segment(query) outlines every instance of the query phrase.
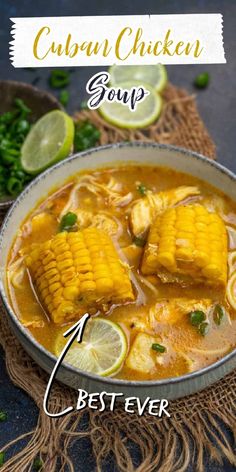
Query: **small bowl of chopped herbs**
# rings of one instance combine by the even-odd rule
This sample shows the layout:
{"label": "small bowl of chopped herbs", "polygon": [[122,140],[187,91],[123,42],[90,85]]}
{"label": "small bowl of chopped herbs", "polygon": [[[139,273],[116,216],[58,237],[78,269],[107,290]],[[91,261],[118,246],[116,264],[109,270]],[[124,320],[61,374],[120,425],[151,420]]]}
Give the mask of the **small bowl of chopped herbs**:
{"label": "small bowl of chopped herbs", "polygon": [[37,120],[50,111],[57,109],[63,109],[58,100],[51,94],[36,88],[28,84],[14,81],[0,81],[0,177],[0,209],[6,209],[23,189],[28,182],[34,177],[23,169],[21,162],[21,148],[32,126]]}

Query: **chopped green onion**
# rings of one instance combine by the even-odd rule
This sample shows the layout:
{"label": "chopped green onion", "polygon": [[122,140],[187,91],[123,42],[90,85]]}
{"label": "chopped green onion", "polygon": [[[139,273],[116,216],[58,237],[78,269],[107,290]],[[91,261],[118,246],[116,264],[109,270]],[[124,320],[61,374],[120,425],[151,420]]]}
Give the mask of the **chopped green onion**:
{"label": "chopped green onion", "polygon": [[17,157],[19,157],[20,153],[18,150],[12,149],[2,149],[1,153],[2,161],[4,164],[8,165],[14,163]]}
{"label": "chopped green onion", "polygon": [[7,190],[10,195],[15,196],[19,194],[22,190],[23,189],[23,185],[22,181],[15,177],[10,177],[6,184]]}
{"label": "chopped green onion", "polygon": [[158,343],[153,343],[151,347],[153,350],[159,353],[164,353],[166,351],[166,347]]}
{"label": "chopped green onion", "polygon": [[15,98],[15,101],[14,102],[17,108],[22,112],[27,115],[27,114],[31,113],[31,109],[27,106],[23,100],[19,98]]}
{"label": "chopped green onion", "polygon": [[221,323],[225,315],[225,310],[223,306],[219,304],[217,304],[214,308],[213,314],[213,318],[216,325],[220,326]]}
{"label": "chopped green onion", "polygon": [[69,212],[63,216],[60,223],[59,230],[60,232],[65,231],[70,231],[74,226],[77,222],[77,216],[76,214],[72,212]]}
{"label": "chopped green onion", "polygon": [[5,461],[5,453],[4,452],[0,452],[0,467],[2,467]]}
{"label": "chopped green onion", "polygon": [[70,81],[70,77],[68,71],[62,70],[53,70],[49,78],[49,83],[51,87],[56,89],[59,88],[63,88],[68,85]]}
{"label": "chopped green onion", "polygon": [[209,330],[209,323],[205,322],[204,322],[200,324],[198,329],[200,334],[203,336],[206,336],[208,334]]}
{"label": "chopped green onion", "polygon": [[31,111],[27,106],[22,99],[16,98],[14,101],[14,107],[12,111],[4,113],[0,117],[0,160],[1,164],[0,175],[0,196],[2,197],[8,195],[15,196],[20,193],[24,186],[31,178],[28,174],[24,172],[21,166],[20,161],[21,147],[31,127],[28,116]]}
{"label": "chopped green onion", "polygon": [[80,104],[80,108],[81,110],[86,109],[88,109],[88,105],[86,100],[83,100]]}
{"label": "chopped green onion", "polygon": [[61,90],[61,91],[59,95],[59,100],[62,105],[65,106],[68,104],[69,98],[69,92],[66,90]]}
{"label": "chopped green onion", "polygon": [[139,184],[137,187],[137,189],[142,196],[145,196],[148,190],[147,187],[143,184]]}
{"label": "chopped green onion", "polygon": [[209,73],[205,72],[200,74],[195,78],[194,84],[196,87],[202,89],[207,87],[209,83],[210,79]]}
{"label": "chopped green onion", "polygon": [[30,125],[28,121],[24,119],[20,120],[17,124],[16,131],[17,133],[21,133],[25,134],[28,133],[29,129],[30,129]]}
{"label": "chopped green onion", "polygon": [[76,151],[82,151],[92,147],[96,145],[99,139],[101,134],[99,130],[93,124],[88,121],[82,121],[84,122],[76,123],[75,126],[74,149]]}
{"label": "chopped green onion", "polygon": [[195,311],[189,313],[190,319],[191,324],[194,326],[199,326],[206,318],[206,316],[204,312],[199,310],[195,310]]}
{"label": "chopped green onion", "polygon": [[7,420],[7,413],[5,411],[1,410],[0,411],[0,422],[3,422]]}
{"label": "chopped green onion", "polygon": [[140,247],[144,247],[146,241],[143,238],[139,237],[135,237],[133,238],[133,242],[136,246]]}
{"label": "chopped green onion", "polygon": [[43,466],[43,462],[40,458],[36,458],[33,463],[33,469],[34,471],[38,471],[42,470]]}

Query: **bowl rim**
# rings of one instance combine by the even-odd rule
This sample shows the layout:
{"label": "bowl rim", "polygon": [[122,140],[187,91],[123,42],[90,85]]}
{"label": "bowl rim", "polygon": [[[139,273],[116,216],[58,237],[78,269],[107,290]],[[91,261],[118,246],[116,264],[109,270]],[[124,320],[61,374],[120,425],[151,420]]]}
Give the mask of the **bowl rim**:
{"label": "bowl rim", "polygon": [[[30,190],[48,175],[54,172],[54,170],[64,166],[73,161],[104,150],[134,147],[146,147],[165,150],[176,153],[177,152],[198,160],[204,165],[204,163],[211,166],[228,177],[234,182],[236,182],[236,175],[230,170],[221,164],[199,153],[180,147],[167,144],[162,144],[153,142],[133,141],[131,142],[122,142],[95,147],[85,151],[74,154],[66,159],[57,163],[40,174],[28,184],[16,199],[8,211],[1,226],[0,235],[0,251],[4,238],[4,234],[8,224],[17,206]],[[60,366],[74,374],[75,374],[103,384],[115,385],[121,387],[130,386],[142,388],[160,386],[166,386],[196,379],[222,366],[236,356],[236,346],[232,351],[217,361],[203,368],[178,377],[173,377],[156,380],[145,380],[141,381],[133,380],[120,379],[112,377],[103,377],[99,375],[84,371],[64,362]],[[23,336],[35,349],[39,351],[50,360],[55,365],[57,357],[41,345],[33,336],[30,332],[20,321],[12,308],[6,292],[3,285],[3,278],[1,275],[0,280],[0,295],[7,315]],[[5,266],[3,272],[5,272]]]}

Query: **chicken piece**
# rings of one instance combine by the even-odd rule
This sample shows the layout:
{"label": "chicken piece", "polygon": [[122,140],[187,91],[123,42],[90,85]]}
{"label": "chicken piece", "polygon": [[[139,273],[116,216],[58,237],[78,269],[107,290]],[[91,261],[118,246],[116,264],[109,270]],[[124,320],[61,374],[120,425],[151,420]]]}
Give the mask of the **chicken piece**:
{"label": "chicken piece", "polygon": [[75,211],[75,212],[77,216],[77,223],[79,228],[82,229],[86,228],[90,226],[95,227],[104,231],[111,236],[116,235],[120,232],[118,223],[113,217],[101,212],[96,214],[94,214],[91,212],[84,210],[78,209],[80,210]]}
{"label": "chicken piece", "polygon": [[217,212],[224,220],[224,216],[226,212],[226,207],[224,199],[218,195],[214,194],[207,197],[205,197],[204,200],[204,206],[211,212]]}
{"label": "chicken piece", "polygon": [[24,327],[28,328],[32,328],[34,329],[39,328],[43,328],[45,325],[45,321],[43,319],[39,318],[34,318],[36,319],[29,320],[31,321],[27,320],[26,321],[22,320],[21,321],[24,326]]}
{"label": "chicken piece", "polygon": [[154,330],[158,323],[162,323],[175,324],[188,314],[193,311],[198,310],[203,311],[207,315],[212,305],[212,299],[202,299],[202,300],[182,298],[169,299],[171,300],[163,299],[158,301],[149,311],[149,323],[150,329]]}
{"label": "chicken piece", "polygon": [[116,222],[114,218],[103,213],[98,213],[93,217],[92,226],[102,230],[104,231],[111,236],[113,235],[117,235],[119,227],[118,223]]}
{"label": "chicken piece", "polygon": [[197,195],[201,194],[198,188],[194,186],[180,186],[172,189],[157,193],[148,192],[146,197],[140,199],[136,201],[133,206],[131,211],[130,218],[130,223],[132,231],[135,236],[140,236],[144,235],[149,228],[151,224],[156,216],[164,211],[169,207],[173,206],[182,201],[188,197]]}
{"label": "chicken piece", "polygon": [[128,356],[126,362],[126,366],[131,369],[137,371],[141,373],[149,373],[155,368],[156,364],[155,360],[156,354],[154,350],[152,350],[152,344],[153,344],[159,341],[156,338],[144,333],[139,333],[136,337],[132,345]]}
{"label": "chicken piece", "polygon": [[79,209],[75,211],[75,212],[77,216],[77,224],[79,229],[82,229],[87,227],[91,225],[93,219],[93,215],[90,211]]}

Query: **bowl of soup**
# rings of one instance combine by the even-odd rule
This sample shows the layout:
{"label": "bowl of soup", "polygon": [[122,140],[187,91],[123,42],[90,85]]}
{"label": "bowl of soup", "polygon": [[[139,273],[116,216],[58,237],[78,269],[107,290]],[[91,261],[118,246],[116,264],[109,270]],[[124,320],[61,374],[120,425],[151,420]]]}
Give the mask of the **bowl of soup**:
{"label": "bowl of soup", "polygon": [[89,392],[111,392],[143,398],[177,398],[203,389],[229,373],[236,365],[236,210],[235,175],[217,163],[195,153],[167,145],[140,143],[122,143],[97,148],[73,156],[49,169],[39,176],[23,191],[9,211],[1,230],[0,246],[2,273],[0,283],[1,296],[13,331],[31,357],[47,372],[51,372],[68,339],[64,334],[72,332],[75,325],[87,312],[88,316],[80,343],[75,339],[56,372],[58,380],[74,388],[82,388]]}

